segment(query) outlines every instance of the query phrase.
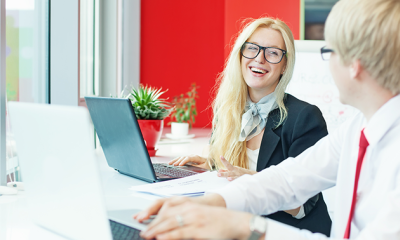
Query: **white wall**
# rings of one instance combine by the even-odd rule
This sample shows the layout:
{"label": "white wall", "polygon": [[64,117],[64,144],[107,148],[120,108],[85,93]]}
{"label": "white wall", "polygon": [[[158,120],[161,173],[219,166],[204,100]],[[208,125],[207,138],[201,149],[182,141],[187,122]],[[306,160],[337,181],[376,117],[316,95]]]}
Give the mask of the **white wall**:
{"label": "white wall", "polygon": [[78,106],[78,99],[79,59],[79,0],[51,0],[50,5],[50,90],[50,103],[64,105]]}

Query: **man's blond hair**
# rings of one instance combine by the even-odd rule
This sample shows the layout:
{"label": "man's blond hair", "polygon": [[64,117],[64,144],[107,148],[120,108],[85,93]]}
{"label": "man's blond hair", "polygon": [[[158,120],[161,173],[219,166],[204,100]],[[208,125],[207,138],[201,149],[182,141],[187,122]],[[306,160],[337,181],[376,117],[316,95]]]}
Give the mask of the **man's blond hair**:
{"label": "man's blond hair", "polygon": [[400,94],[400,30],[399,26],[400,22],[400,0],[340,0],[333,8],[327,19],[325,29],[325,38],[330,44],[332,49],[340,56],[342,63],[346,65],[356,60],[360,60],[361,64],[370,75],[384,88],[389,90],[394,94]]}

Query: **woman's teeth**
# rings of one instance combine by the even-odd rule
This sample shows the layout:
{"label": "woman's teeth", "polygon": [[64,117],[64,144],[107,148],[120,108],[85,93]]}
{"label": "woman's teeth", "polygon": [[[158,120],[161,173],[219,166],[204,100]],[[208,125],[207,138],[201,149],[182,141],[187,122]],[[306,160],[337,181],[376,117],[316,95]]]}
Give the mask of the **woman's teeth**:
{"label": "woman's teeth", "polygon": [[251,71],[258,73],[262,73],[262,74],[266,73],[266,71],[258,68],[253,67],[249,68],[251,69]]}

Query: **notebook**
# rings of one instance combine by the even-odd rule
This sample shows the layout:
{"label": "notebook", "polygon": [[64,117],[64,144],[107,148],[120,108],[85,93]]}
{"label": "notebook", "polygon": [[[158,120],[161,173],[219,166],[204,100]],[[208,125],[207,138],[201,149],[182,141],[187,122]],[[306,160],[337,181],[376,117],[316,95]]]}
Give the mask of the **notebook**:
{"label": "notebook", "polygon": [[[105,206],[100,178],[94,150],[93,137],[91,130],[90,115],[84,107],[72,107],[42,104],[9,102],[8,114],[10,115],[11,127],[15,138],[19,161],[23,178],[29,211],[33,221],[38,225],[68,239],[80,239],[84,240],[91,239],[105,240],[114,239],[140,239],[138,232],[146,226],[138,223],[131,216],[140,210],[131,209],[107,212]],[[117,236],[118,232],[125,236]]]}
{"label": "notebook", "polygon": [[149,182],[155,182],[189,176],[199,173],[205,172],[208,170],[193,166],[183,166],[177,167],[161,163],[152,164],[140,129],[130,99],[95,97],[85,97],[86,103],[92,119],[95,129],[97,133],[104,153],[109,166],[113,168],[120,173]]}

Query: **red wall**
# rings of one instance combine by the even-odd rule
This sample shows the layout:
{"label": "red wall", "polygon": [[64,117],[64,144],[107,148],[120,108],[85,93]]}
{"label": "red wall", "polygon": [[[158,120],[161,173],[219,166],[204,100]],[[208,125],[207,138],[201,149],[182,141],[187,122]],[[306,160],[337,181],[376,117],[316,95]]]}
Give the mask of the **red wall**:
{"label": "red wall", "polygon": [[[225,0],[225,6],[224,17],[225,21],[224,38],[225,46],[233,45],[232,38],[237,36],[238,31],[241,30],[242,22],[247,18],[272,17],[278,18],[286,23],[292,31],[295,39],[299,39],[300,35],[300,0],[288,0],[282,1],[272,0]],[[227,57],[230,51],[230,47],[225,47],[224,56]]]}
{"label": "red wall", "polygon": [[212,112],[211,108],[207,109],[212,101],[211,91],[214,86],[217,75],[222,71],[226,56],[228,56],[230,41],[240,28],[240,19],[251,17],[256,18],[267,15],[279,18],[287,23],[292,30],[296,39],[299,39],[300,5],[300,0],[289,0],[283,1],[267,0],[156,0],[141,0],[141,83],[147,85],[155,87],[161,87],[168,90],[164,97],[172,97],[188,91],[191,83],[196,83],[199,87],[198,92],[200,97],[197,101],[198,114],[194,127],[211,127]]}

